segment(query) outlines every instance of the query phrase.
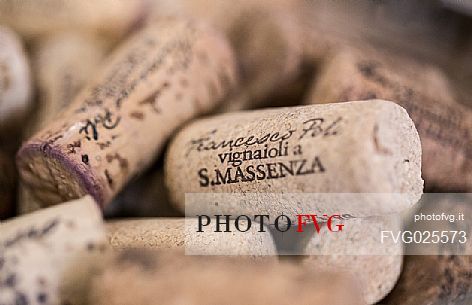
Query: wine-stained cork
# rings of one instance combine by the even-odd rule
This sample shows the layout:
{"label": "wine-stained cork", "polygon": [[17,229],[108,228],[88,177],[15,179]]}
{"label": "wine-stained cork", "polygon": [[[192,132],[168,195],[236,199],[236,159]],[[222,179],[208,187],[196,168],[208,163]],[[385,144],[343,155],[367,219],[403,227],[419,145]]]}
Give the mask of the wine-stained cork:
{"label": "wine-stained cork", "polygon": [[[166,304],[204,304],[208,305],[227,304],[281,304],[286,305],[294,303],[320,305],[326,304],[341,305],[363,305],[356,283],[351,277],[337,273],[319,273],[290,264],[281,264],[274,261],[247,261],[238,257],[186,256],[170,251],[154,251],[124,250],[103,261],[91,262],[92,267],[81,267],[79,272],[75,271],[69,281],[64,283],[61,296],[64,304],[78,305],[93,304],[101,305],[130,304],[138,305],[151,304],[157,301]],[[86,273],[82,270],[92,270]]]}
{"label": "wine-stained cork", "polygon": [[199,223],[197,218],[163,218],[119,220],[111,222],[107,224],[107,236],[110,246],[115,249],[134,248],[165,249],[170,249],[187,250],[188,254],[211,255],[276,255],[277,252],[269,230],[265,230],[265,232],[259,232],[259,224],[250,226],[252,227],[246,232],[240,232],[236,230],[234,223],[231,223],[229,229],[233,232],[214,232],[214,230],[207,229],[199,232]]}
{"label": "wine-stained cork", "polygon": [[[89,34],[85,34],[71,31],[67,31],[39,41],[36,46],[33,58],[33,67],[36,77],[38,92],[38,101],[37,110],[35,114],[31,119],[25,132],[28,137],[41,128],[45,126],[55,118],[61,110],[67,107],[79,91],[98,68],[107,49],[107,45],[96,37]],[[31,212],[40,208],[34,197],[30,194],[28,190],[20,185],[19,196],[19,213],[26,213]]]}
{"label": "wine-stained cork", "polygon": [[0,304],[59,304],[58,290],[64,272],[75,259],[82,258],[97,252],[105,247],[105,236],[100,211],[91,197],[87,196],[78,200],[47,209],[5,222],[0,225]]}
{"label": "wine-stained cork", "polygon": [[287,82],[295,79],[300,74],[302,59],[302,39],[298,17],[301,6],[299,1],[288,1],[246,0],[234,2],[201,0],[189,1],[170,1],[152,0],[151,15],[189,15],[207,21],[225,34],[235,51],[241,73],[241,88],[231,100],[230,102],[222,104],[221,112],[260,107],[274,90],[284,86]]}
{"label": "wine-stained cork", "polygon": [[43,1],[27,0],[18,1],[12,0],[0,0],[0,20],[5,24],[9,25],[27,39],[30,39],[72,29],[97,34],[103,34],[112,37],[117,37],[127,33],[143,16],[145,12],[145,1],[141,0],[129,1],[118,1],[110,0],[98,1],[88,0],[84,1],[78,0],[47,0]]}
{"label": "wine-stained cork", "polygon": [[453,92],[443,74],[432,67],[369,51],[363,52],[351,48],[335,53],[331,58],[327,59],[308,98],[308,103],[327,103],[378,98],[395,101],[406,109],[415,123],[417,129],[421,139],[423,154],[423,176],[427,187],[438,187],[442,189],[463,190],[472,190],[472,172],[471,141],[472,119],[471,110],[461,105],[454,100]]}
{"label": "wine-stained cork", "polygon": [[[185,193],[305,193],[401,193],[406,196],[400,200],[388,200],[388,204],[365,204],[356,208],[340,205],[328,200],[316,204],[316,208],[344,213],[349,213],[353,216],[365,216],[397,212],[415,204],[422,192],[422,180],[420,176],[421,149],[418,135],[411,120],[405,110],[392,102],[374,100],[369,101],[260,110],[226,114],[194,121],[179,132],[169,147],[165,162],[166,181],[171,197],[180,209],[184,211]],[[282,207],[259,200],[255,194],[252,198],[256,211],[279,215],[288,212]]]}
{"label": "wine-stained cork", "polygon": [[400,221],[389,217],[384,219],[380,218],[351,219],[343,221],[343,230],[338,232],[331,232],[326,229],[314,234],[305,249],[305,254],[309,256],[302,262],[305,269],[310,268],[317,271],[343,272],[355,276],[364,299],[367,304],[374,304],[383,298],[392,290],[400,275],[403,259],[403,246],[401,242],[384,242],[380,240],[382,230],[388,228],[397,231],[400,227]]}
{"label": "wine-stained cork", "polygon": [[214,108],[232,88],[236,80],[234,58],[230,48],[223,38],[204,24],[185,19],[168,18],[152,23],[134,35],[116,50],[91,83],[78,95],[73,103],[53,122],[24,144],[17,155],[17,162],[23,182],[44,206],[87,194],[91,194],[100,206],[105,206],[130,178],[148,166],[159,153],[171,133],[189,119]]}
{"label": "wine-stained cork", "polygon": [[5,219],[5,218],[13,216],[15,208],[15,198],[16,200],[15,191],[16,187],[17,175],[14,164],[14,157],[0,150],[0,219]]}
{"label": "wine-stained cork", "polygon": [[21,127],[31,105],[30,94],[31,96],[30,69],[26,54],[21,42],[16,34],[6,27],[0,26],[0,136],[4,133],[9,133],[9,131]]}

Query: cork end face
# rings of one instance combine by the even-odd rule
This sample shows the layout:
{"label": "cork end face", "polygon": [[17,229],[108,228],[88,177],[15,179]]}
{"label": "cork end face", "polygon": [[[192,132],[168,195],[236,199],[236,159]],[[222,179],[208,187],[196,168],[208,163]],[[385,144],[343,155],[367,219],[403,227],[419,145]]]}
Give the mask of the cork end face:
{"label": "cork end face", "polygon": [[45,144],[31,142],[27,142],[22,146],[17,155],[17,165],[23,185],[27,188],[32,196],[42,207],[46,207],[82,197],[87,194],[91,195],[101,208],[103,207],[104,197],[103,188],[89,168],[85,167],[71,159],[57,148],[53,146]]}
{"label": "cork end face", "polygon": [[[414,123],[405,109],[401,106],[393,102],[384,100],[373,100],[381,109],[385,109],[379,117],[379,121],[386,123],[378,125],[378,129],[374,131],[374,136],[378,136],[379,139],[384,139],[384,143],[388,143],[389,146],[398,147],[393,151],[394,155],[392,156],[393,164],[391,175],[395,175],[398,177],[396,187],[399,192],[410,195],[413,202],[417,202],[423,192],[424,182],[422,178],[422,151],[420,138]],[[378,141],[375,144],[377,150],[381,150],[383,144]]]}
{"label": "cork end face", "polygon": [[[394,213],[408,209],[418,202],[423,193],[424,182],[422,178],[422,152],[420,138],[413,122],[404,108],[394,102],[377,99],[376,100],[356,101],[341,104],[351,104],[359,109],[364,108],[364,116],[357,119],[364,121],[365,125],[363,129],[364,136],[358,142],[357,150],[366,152],[356,161],[357,166],[363,165],[363,169],[355,172],[354,181],[358,184],[358,188],[366,191],[363,192],[390,194],[389,197],[395,198],[395,204],[383,211],[387,213]],[[368,117],[372,118],[369,123]]]}

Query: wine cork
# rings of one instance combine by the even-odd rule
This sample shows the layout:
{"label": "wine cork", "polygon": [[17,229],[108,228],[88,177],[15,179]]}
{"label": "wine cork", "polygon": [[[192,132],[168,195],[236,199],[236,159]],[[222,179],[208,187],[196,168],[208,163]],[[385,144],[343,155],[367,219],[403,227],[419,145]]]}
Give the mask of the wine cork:
{"label": "wine cork", "polygon": [[295,79],[301,73],[302,51],[300,41],[302,40],[295,15],[287,1],[286,5],[272,5],[261,6],[249,5],[241,10],[240,15],[234,20],[234,24],[230,29],[227,34],[234,47],[238,62],[241,69],[242,89],[231,102],[223,104],[222,112],[255,108],[261,105],[270,94],[277,89],[284,86],[288,82]]}
{"label": "wine cork", "polygon": [[15,192],[16,186],[17,176],[14,164],[14,157],[0,150],[0,220],[13,216],[15,211]]}
{"label": "wine cork", "polygon": [[102,1],[58,0],[48,0],[44,1],[26,0],[19,1],[11,0],[0,0],[0,19],[4,24],[8,25],[27,39],[32,39],[49,35],[53,35],[62,31],[74,29],[78,31],[100,34],[115,38],[127,33],[145,14],[145,1],[140,0],[132,1],[120,1],[108,0]]}
{"label": "wine cork", "polygon": [[[420,142],[412,121],[404,109],[392,102],[374,100],[361,102],[352,102],[328,105],[317,105],[243,112],[216,116],[195,121],[179,132],[169,147],[165,163],[166,181],[172,199],[181,210],[185,209],[185,193],[298,193],[402,193],[403,199],[387,200],[384,205],[379,203],[344,206],[328,199],[315,204],[318,209],[347,213],[355,217],[397,212],[407,208],[416,203],[422,191]],[[287,214],[288,209],[264,201],[262,196],[259,201],[256,194],[252,199],[255,210],[273,215]],[[202,213],[197,205],[193,210]],[[294,207],[285,206],[292,212]]]}
{"label": "wine cork", "polygon": [[4,26],[0,26],[0,135],[4,133],[8,135],[11,131],[22,126],[23,120],[26,116],[31,106],[31,101],[30,97],[31,93],[30,72],[29,64],[26,55],[25,51],[19,38],[14,32]]}
{"label": "wine cork", "polygon": [[336,53],[326,61],[308,99],[308,103],[327,103],[378,98],[395,101],[407,110],[415,124],[421,139],[423,155],[423,177],[427,186],[439,188],[445,190],[472,190],[472,167],[470,151],[472,121],[471,116],[471,110],[462,106],[456,102],[447,81],[442,73],[431,67],[368,51],[363,52],[352,49],[347,49]]}
{"label": "wine cork", "polygon": [[[96,37],[78,32],[67,31],[46,39],[39,41],[36,46],[33,58],[33,64],[38,90],[38,102],[36,114],[29,123],[25,134],[29,137],[52,121],[62,109],[68,106],[79,91],[98,68],[107,49],[107,45]],[[21,214],[34,211],[42,207],[36,201],[26,188],[20,185],[18,206]]]}
{"label": "wine cork", "polygon": [[188,15],[207,21],[225,34],[234,50],[241,73],[241,87],[229,103],[224,103],[219,111],[224,112],[260,107],[273,92],[298,76],[301,72],[302,56],[302,38],[298,20],[300,5],[299,1],[285,1],[247,0],[234,2],[201,0],[191,1],[168,1],[152,0],[150,16],[173,15],[177,14]]}
{"label": "wine cork", "polygon": [[90,193],[101,207],[105,206],[133,176],[148,166],[159,153],[172,132],[189,119],[214,108],[235,85],[235,65],[231,50],[223,38],[204,24],[185,19],[167,18],[153,23],[134,35],[115,51],[91,83],[81,91],[72,104],[62,113],[60,118],[51,123],[23,145],[18,154],[17,161],[22,180],[42,205],[53,204]]}
{"label": "wine cork", "polygon": [[[234,223],[230,223],[229,229],[232,232],[215,232],[209,229],[198,232],[199,228],[199,223],[197,218],[163,218],[120,220],[111,222],[107,224],[107,236],[110,246],[115,249],[134,248],[165,249],[171,249],[186,250],[186,253],[202,255],[276,255],[277,253],[275,246],[270,233],[267,229],[263,232],[259,232],[259,224],[253,224],[248,231],[244,232],[237,231]],[[246,228],[247,223],[239,225]],[[222,226],[223,230],[227,227]]]}
{"label": "wine cork", "polygon": [[[295,300],[300,304],[308,304],[319,305],[324,304],[343,305],[348,304],[357,305],[363,304],[354,280],[347,275],[332,273],[318,273],[300,268],[291,264],[280,264],[274,261],[249,261],[234,257],[185,256],[172,251],[146,252],[135,250],[127,250],[118,253],[104,262],[96,262],[95,267],[88,267],[93,271],[81,276],[77,271],[75,279],[65,283],[62,292],[64,302],[71,305],[100,304],[112,305],[117,304],[150,304],[157,300],[166,304],[206,304],[210,305],[223,304],[292,304]],[[79,270],[87,269],[83,267]]]}
{"label": "wine cork", "polygon": [[92,198],[88,196],[78,200],[47,209],[5,222],[0,225],[0,304],[59,304],[58,288],[60,284],[63,273],[76,258],[86,258],[89,254],[96,253],[105,246],[105,236],[100,212]]}
{"label": "wine cork", "polygon": [[392,290],[400,275],[403,259],[403,246],[401,242],[395,243],[390,240],[386,242],[381,241],[381,231],[387,228],[397,231],[401,228],[399,219],[388,218],[358,219],[343,220],[343,230],[333,233],[326,229],[314,234],[305,249],[305,254],[309,256],[303,262],[304,268],[319,271],[344,272],[356,277],[361,293],[366,304],[374,304],[382,299]]}

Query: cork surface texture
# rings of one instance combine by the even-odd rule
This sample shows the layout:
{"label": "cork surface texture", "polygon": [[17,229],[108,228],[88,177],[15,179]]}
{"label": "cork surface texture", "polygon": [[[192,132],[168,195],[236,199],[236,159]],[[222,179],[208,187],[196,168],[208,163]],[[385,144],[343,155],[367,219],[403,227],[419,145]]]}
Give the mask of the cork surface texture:
{"label": "cork surface texture", "polygon": [[[188,119],[212,109],[236,83],[236,73],[233,55],[225,40],[216,32],[197,22],[172,17],[151,24],[135,35],[114,52],[96,77],[61,114],[59,119],[48,125],[23,145],[18,154],[17,162],[24,184],[43,205],[58,203],[65,200],[77,198],[88,192],[102,206],[108,203],[130,178],[140,172],[154,160],[173,131]],[[49,194],[42,194],[43,187],[48,190]]]}
{"label": "cork surface texture", "polygon": [[[365,216],[400,211],[415,204],[422,192],[423,182],[421,178],[421,151],[419,138],[413,123],[404,109],[392,102],[374,100],[368,101],[261,110],[227,114],[196,120],[179,132],[170,144],[165,161],[166,183],[172,200],[181,210],[185,210],[185,193],[399,193],[408,194],[405,201],[389,202],[393,205],[375,205],[362,212],[350,211],[352,215]],[[268,211],[280,214],[284,211],[269,203],[255,202],[260,211]]]}

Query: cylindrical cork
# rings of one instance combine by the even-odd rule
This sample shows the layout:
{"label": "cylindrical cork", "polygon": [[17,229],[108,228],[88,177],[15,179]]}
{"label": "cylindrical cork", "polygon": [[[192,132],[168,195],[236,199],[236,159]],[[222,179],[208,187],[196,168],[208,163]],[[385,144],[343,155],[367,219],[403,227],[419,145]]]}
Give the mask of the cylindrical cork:
{"label": "cylindrical cork", "polygon": [[202,304],[211,305],[226,304],[230,305],[237,304],[291,304],[295,301],[300,304],[322,305],[326,304],[339,305],[363,305],[355,280],[348,276],[340,273],[319,273],[312,270],[307,270],[291,264],[281,264],[274,261],[247,261],[239,257],[187,256],[175,252],[132,250],[128,249],[117,253],[106,259],[88,262],[80,262],[81,268],[71,269],[71,276],[64,283],[61,292],[63,304],[79,305],[92,304],[102,305],[128,304],[141,305],[154,303],[158,300],[165,304]]}
{"label": "cylindrical cork", "polygon": [[308,103],[328,103],[377,98],[395,101],[407,110],[415,124],[421,139],[423,154],[423,176],[427,187],[434,187],[446,190],[463,190],[467,191],[472,189],[472,159],[471,155],[472,127],[472,114],[471,110],[461,105],[454,100],[453,92],[443,74],[435,68],[372,51],[361,51],[354,49],[346,49],[335,53],[325,62],[307,100]]}
{"label": "cylindrical cork", "polygon": [[[215,230],[206,229],[199,232],[199,223],[197,218],[151,218],[149,219],[137,219],[113,221],[107,225],[107,236],[110,246],[115,249],[134,248],[167,249],[172,249],[185,250],[187,254],[210,255],[249,255],[253,256],[268,255],[276,255],[277,253],[275,245],[268,229],[260,233],[260,225],[252,225],[248,231],[244,232],[237,231],[233,222],[229,227],[230,232],[215,232]],[[246,229],[247,224],[240,224]],[[224,231],[226,227],[222,226]]]}
{"label": "cylindrical cork", "polygon": [[241,73],[241,88],[229,102],[222,104],[220,111],[224,112],[255,108],[266,102],[266,98],[286,83],[295,79],[301,73],[302,51],[302,39],[298,24],[298,18],[300,6],[299,1],[247,0],[234,2],[201,0],[189,1],[160,1],[152,0],[151,11],[151,16],[173,15],[177,14],[188,15],[207,21],[225,34],[235,51]]}
{"label": "cylindrical cork", "polygon": [[241,70],[242,88],[230,103],[225,103],[220,111],[233,111],[256,108],[265,102],[268,96],[287,82],[295,79],[301,72],[300,68],[302,61],[301,35],[297,26],[295,13],[291,9],[295,9],[287,3],[268,3],[263,1],[257,5],[253,4],[241,8],[240,14],[235,19],[231,28],[227,29],[227,34],[235,50]]}
{"label": "cylindrical cork", "polygon": [[30,94],[31,96],[30,69],[29,64],[21,42],[18,36],[8,28],[0,26],[0,136],[5,133],[9,133],[16,128],[21,128],[24,122],[23,120],[28,113],[31,103]]}
{"label": "cylindrical cork", "polygon": [[17,162],[22,180],[43,205],[58,203],[67,199],[80,197],[84,194],[91,194],[100,206],[105,206],[129,179],[149,165],[159,153],[172,132],[189,119],[214,108],[233,87],[236,81],[234,57],[227,43],[219,34],[203,24],[186,19],[168,18],[153,23],[134,35],[115,51],[94,80],[78,95],[73,103],[53,122],[24,144],[18,153]]}
{"label": "cylindrical cork", "polygon": [[[78,92],[98,68],[107,48],[106,44],[90,34],[86,34],[75,32],[65,32],[38,42],[33,59],[33,68],[37,77],[38,97],[39,102],[37,113],[29,124],[26,133],[29,136],[51,121],[61,110],[71,103],[73,99]],[[39,209],[40,205],[36,202],[35,198],[28,193],[28,189],[20,185],[18,209],[20,213],[27,213]]]}
{"label": "cylindrical cork", "polygon": [[403,243],[381,242],[379,233],[387,228],[397,231],[401,228],[399,218],[395,219],[389,217],[384,219],[380,218],[351,219],[343,221],[343,231],[330,232],[326,227],[312,237],[306,246],[304,254],[309,255],[303,262],[304,270],[310,269],[318,271],[344,272],[355,277],[366,304],[374,304],[386,296],[394,287],[400,275],[403,259]]}
{"label": "cylindrical cork", "polygon": [[[67,107],[89,79],[97,70],[107,50],[108,46],[96,37],[89,34],[67,31],[39,41],[35,48],[32,64],[36,77],[38,92],[38,101],[37,110],[28,125],[24,133],[29,137],[52,121],[60,111]],[[20,213],[27,213],[39,209],[40,206],[26,188],[20,185],[18,206]]]}
{"label": "cylindrical cork", "polygon": [[[329,200],[315,204],[318,209],[349,213],[353,216],[364,216],[398,212],[415,204],[422,192],[420,141],[413,123],[404,109],[392,102],[373,100],[369,101],[260,110],[226,114],[194,121],[181,131],[169,146],[165,164],[166,182],[172,199],[182,211],[185,207],[185,193],[251,193],[256,211],[279,215],[288,212],[282,207],[262,199],[258,200],[257,193],[401,193],[406,196],[401,200],[388,200],[388,204],[365,204],[355,209]],[[191,209],[198,212],[199,206]]]}
{"label": "cylindrical cork", "polygon": [[78,200],[47,209],[5,222],[0,225],[0,304],[59,304],[59,288],[63,274],[72,262],[98,253],[105,248],[105,235],[100,211],[91,197],[87,196]]}
{"label": "cylindrical cork", "polygon": [[65,30],[73,29],[79,31],[105,35],[111,37],[116,38],[125,34],[144,17],[146,5],[144,0],[124,1],[106,0],[102,1],[62,0],[45,0],[41,1],[29,0],[16,1],[14,0],[0,0],[0,20],[5,24],[11,27],[27,39],[32,39],[49,35],[53,35]]}

